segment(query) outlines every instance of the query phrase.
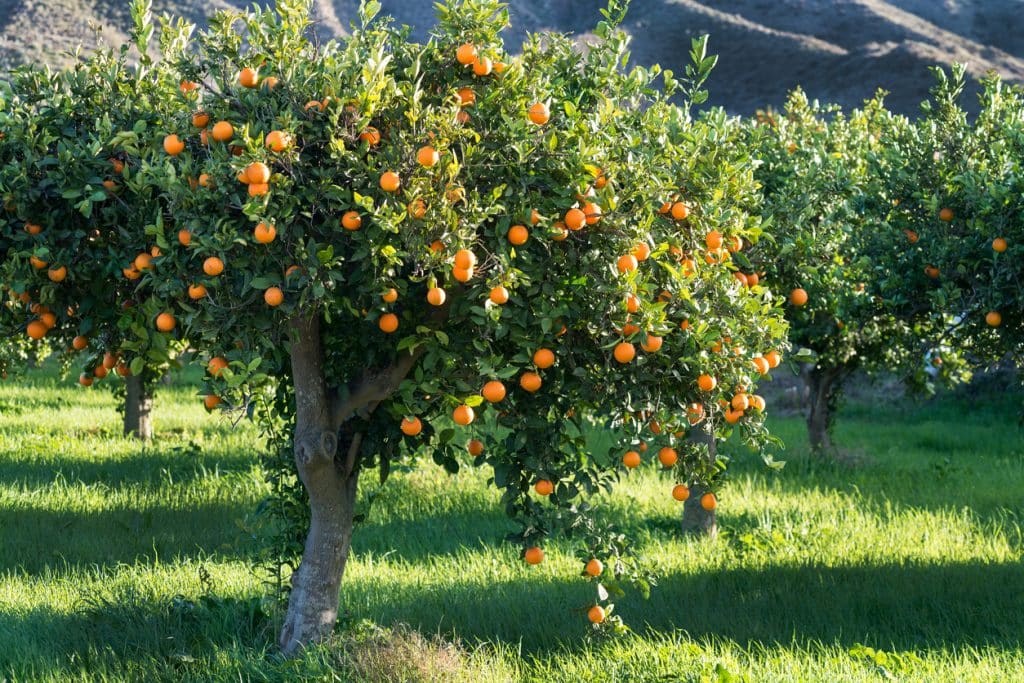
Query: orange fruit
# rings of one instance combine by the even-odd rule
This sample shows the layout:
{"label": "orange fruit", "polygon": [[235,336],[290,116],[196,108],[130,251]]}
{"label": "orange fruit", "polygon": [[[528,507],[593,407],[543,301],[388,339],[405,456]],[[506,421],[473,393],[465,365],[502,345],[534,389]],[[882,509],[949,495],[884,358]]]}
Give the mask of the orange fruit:
{"label": "orange fruit", "polygon": [[732,398],[730,404],[734,410],[742,412],[749,408],[750,404],[749,399],[746,393],[741,392],[735,394]]}
{"label": "orange fruit", "polygon": [[206,395],[203,400],[204,406],[208,411],[212,410],[218,406],[222,401],[220,397],[215,395]]}
{"label": "orange fruit", "polygon": [[226,358],[222,356],[215,356],[209,360],[207,367],[209,374],[214,377],[219,377],[221,373],[229,364]]}
{"label": "orange fruit", "polygon": [[315,100],[310,100],[304,105],[303,110],[307,112],[313,109],[319,111],[323,111],[324,105],[321,101]]}
{"label": "orange fruit", "polygon": [[790,302],[795,306],[800,307],[805,305],[808,301],[808,293],[802,288],[796,288],[791,291],[789,298]]}
{"label": "orange fruit", "polygon": [[526,391],[530,393],[534,393],[540,389],[542,384],[541,378],[537,373],[531,372],[524,372],[520,378],[520,386]]}
{"label": "orange fruit", "polygon": [[415,436],[421,433],[422,429],[422,423],[420,419],[414,416],[415,417],[406,417],[401,421],[400,428],[403,433],[408,436]]}
{"label": "orange fruit", "polygon": [[698,379],[698,386],[703,391],[709,392],[714,390],[717,385],[717,381],[715,377],[707,374],[701,374]]}
{"label": "orange fruit", "polygon": [[633,344],[629,342],[620,342],[615,346],[613,354],[615,358],[619,363],[624,364],[631,362],[635,358],[636,354],[635,348]]}
{"label": "orange fruit", "polygon": [[83,386],[87,387],[92,386],[94,381],[93,377],[92,377],[84,373],[80,375],[78,382]]}
{"label": "orange fruit", "polygon": [[1006,251],[1008,244],[1005,238],[1000,237],[993,240],[992,245],[992,249],[998,253],[1002,253]]}
{"label": "orange fruit", "polygon": [[50,268],[48,271],[48,278],[52,281],[56,283],[64,281],[67,275],[67,269],[64,265],[56,268]]}
{"label": "orange fruit", "polygon": [[172,156],[176,156],[182,153],[185,148],[185,143],[175,134],[168,134],[163,141],[163,147],[166,153]]}
{"label": "orange fruit", "polygon": [[586,221],[587,225],[595,225],[600,221],[602,214],[602,209],[596,203],[590,202],[586,202],[582,208],[582,210],[586,217]]}
{"label": "orange fruit", "polygon": [[713,511],[717,506],[717,500],[714,494],[708,491],[707,493],[703,494],[700,500],[701,507],[708,512]]}
{"label": "orange fruit", "polygon": [[589,621],[595,624],[600,624],[605,620],[606,614],[604,608],[598,605],[595,605],[588,610],[588,617]]}
{"label": "orange fruit", "polygon": [[432,167],[439,162],[439,154],[435,148],[429,145],[420,148],[417,152],[417,161],[421,166],[428,167]]}
{"label": "orange fruit", "polygon": [[77,335],[72,341],[72,345],[73,349],[80,351],[85,349],[88,345],[88,338],[81,335]]}
{"label": "orange fruit", "polygon": [[107,368],[102,365],[98,365],[93,371],[93,376],[98,379],[103,379],[108,375],[109,371]]}
{"label": "orange fruit", "polygon": [[1002,321],[1001,314],[996,311],[990,311],[985,315],[985,320],[988,325],[992,327],[996,327],[1000,326]]}
{"label": "orange fruit", "polygon": [[914,231],[909,229],[905,229],[904,232],[906,236],[909,243],[914,244],[919,241],[919,235]]}
{"label": "orange fruit", "polygon": [[198,185],[202,187],[212,187],[213,183],[210,175],[206,173],[201,173],[198,180]]}
{"label": "orange fruit", "polygon": [[535,546],[526,550],[524,554],[524,558],[527,563],[531,565],[536,565],[543,561],[544,557],[544,551],[540,548]]}
{"label": "orange fruit", "polygon": [[197,128],[201,129],[205,128],[209,124],[210,118],[209,114],[199,111],[192,114],[192,125]]}
{"label": "orange fruit", "polygon": [[119,355],[109,352],[105,352],[102,362],[103,366],[108,369],[114,369],[118,363],[119,359]]}
{"label": "orange fruit", "polygon": [[396,192],[399,188],[401,184],[401,179],[395,172],[387,171],[380,176],[379,182],[381,189],[387,192]]}
{"label": "orange fruit", "polygon": [[460,107],[465,107],[474,106],[476,98],[475,93],[471,88],[466,87],[459,89],[457,95]]}
{"label": "orange fruit", "polygon": [[392,313],[385,313],[380,318],[378,322],[379,329],[388,334],[395,332],[398,329],[399,323],[398,317]]}
{"label": "orange fruit", "polygon": [[381,139],[381,134],[375,127],[367,127],[360,133],[359,138],[360,140],[365,142],[371,147],[380,143]]}
{"label": "orange fruit", "polygon": [[503,286],[498,286],[491,289],[489,296],[490,301],[496,304],[500,305],[508,302],[509,298],[509,291]]}
{"label": "orange fruit", "polygon": [[475,413],[471,407],[463,404],[455,408],[453,412],[453,420],[457,425],[466,426],[472,423],[475,418]]}
{"label": "orange fruit", "polygon": [[767,358],[763,356],[758,356],[754,358],[753,357],[752,361],[758,373],[764,375],[768,373],[771,367],[769,362]]}
{"label": "orange fruit", "polygon": [[56,324],[57,320],[55,314],[54,314],[48,310],[40,314],[40,319],[47,328],[48,330],[54,328]]}
{"label": "orange fruit", "polygon": [[171,332],[175,327],[176,321],[173,315],[168,312],[161,312],[156,319],[156,329],[162,332]]}
{"label": "orange fruit", "polygon": [[680,502],[684,502],[689,498],[690,494],[689,488],[683,484],[678,484],[672,488],[672,495],[674,499]]}
{"label": "orange fruit", "polygon": [[585,571],[589,576],[594,577],[600,576],[604,570],[603,562],[595,558],[591,558],[585,566]]}
{"label": "orange fruit", "polygon": [[939,211],[939,219],[944,222],[951,222],[954,218],[954,213],[952,209],[947,207],[943,208]]}
{"label": "orange fruit", "polygon": [[493,71],[493,64],[492,60],[484,56],[480,56],[475,59],[472,66],[475,76],[487,76]]}
{"label": "orange fruit", "polygon": [[651,253],[651,249],[646,242],[639,242],[634,248],[631,253],[636,258],[639,263],[648,259]]}
{"label": "orange fruit", "polygon": [[[272,91],[279,83],[279,79],[275,76],[271,76],[266,78],[262,82],[262,87],[268,90],[268,91]],[[324,103],[326,105],[326,99]]]}
{"label": "orange fruit", "polygon": [[484,450],[484,446],[483,442],[477,439],[471,439],[467,445],[467,449],[470,454],[475,457],[479,457],[483,454]]}
{"label": "orange fruit", "polygon": [[284,151],[290,146],[292,141],[291,136],[279,130],[274,130],[267,134],[265,141],[265,146],[275,152],[279,153]]}
{"label": "orange fruit", "polygon": [[390,303],[394,303],[398,298],[398,291],[394,288],[389,288],[383,292],[381,296],[383,301]]}
{"label": "orange fruit", "polygon": [[533,123],[539,125],[546,124],[550,118],[550,111],[547,105],[541,102],[536,102],[529,107],[528,114],[529,120]]}
{"label": "orange fruit", "polygon": [[26,330],[29,337],[34,340],[38,340],[45,336],[49,329],[47,325],[40,320],[35,320],[27,324]]}
{"label": "orange fruit", "polygon": [[456,53],[456,59],[460,65],[467,66],[473,63],[477,57],[477,49],[472,43],[464,43],[457,48]]}
{"label": "orange fruit", "polygon": [[742,410],[734,410],[728,407],[725,412],[725,419],[728,424],[735,424],[743,417],[744,413]]}
{"label": "orange fruit", "polygon": [[247,67],[240,71],[238,78],[240,85],[247,88],[255,88],[258,84],[258,72],[255,68]]}
{"label": "orange fruit", "polygon": [[685,220],[689,215],[690,211],[688,205],[683,202],[676,202],[672,204],[670,211],[673,218],[677,220]]}
{"label": "orange fruit", "polygon": [[631,292],[626,294],[625,300],[626,308],[629,313],[635,313],[639,311],[641,303],[639,297]]}
{"label": "orange fruit", "polygon": [[44,261],[36,256],[32,256],[29,260],[33,267],[37,270],[41,270],[45,268],[49,265],[48,262]]}
{"label": "orange fruit", "polygon": [[191,299],[196,300],[200,299],[206,296],[207,291],[204,285],[200,284],[196,285],[190,285],[188,288],[188,295]]}
{"label": "orange fruit", "polygon": [[626,254],[618,258],[617,265],[618,273],[623,274],[637,270],[638,262],[635,256],[631,254]]}
{"label": "orange fruit", "polygon": [[648,353],[655,353],[662,347],[663,341],[662,337],[651,335],[647,335],[646,340],[641,343],[641,348]]}
{"label": "orange fruit", "polygon": [[248,194],[250,197],[263,196],[269,193],[269,184],[248,184]]}
{"label": "orange fruit", "polygon": [[189,246],[191,242],[191,233],[187,230],[183,229],[178,231],[178,239],[179,243],[183,246]]}
{"label": "orange fruit", "polygon": [[488,382],[484,385],[481,393],[486,400],[492,403],[496,403],[502,401],[506,396],[506,388],[502,382],[494,380]]}
{"label": "orange fruit", "polygon": [[259,222],[254,229],[254,237],[257,242],[261,244],[267,244],[273,241],[276,237],[276,230],[275,226],[266,224],[265,222]]}
{"label": "orange fruit", "polygon": [[551,350],[544,348],[540,348],[533,355],[533,361],[536,366],[541,369],[546,369],[552,366],[555,362],[555,355]]}
{"label": "orange fruit", "polygon": [[569,229],[574,231],[579,230],[586,224],[586,214],[581,210],[577,208],[572,208],[564,215],[564,223]]}
{"label": "orange fruit", "polygon": [[716,250],[720,249],[723,243],[723,237],[721,233],[715,230],[711,230],[705,237],[705,243],[709,250]]}
{"label": "orange fruit", "polygon": [[211,256],[204,261],[203,270],[206,275],[213,277],[219,276],[224,271],[224,263],[220,258]]}
{"label": "orange fruit", "polygon": [[477,263],[477,259],[475,255],[472,251],[465,249],[461,249],[455,254],[454,261],[455,267],[468,270],[474,267]]}
{"label": "orange fruit", "polygon": [[750,406],[759,412],[763,412],[766,407],[766,402],[764,398],[758,395],[749,395]]}
{"label": "orange fruit", "polygon": [[341,223],[346,230],[354,231],[360,229],[362,222],[361,216],[355,211],[348,211],[342,216]]}
{"label": "orange fruit", "polygon": [[937,279],[940,274],[940,270],[936,267],[929,265],[924,268],[924,271],[927,276],[933,279]]}
{"label": "orange fruit", "polygon": [[473,277],[474,271],[472,268],[466,269],[454,267],[452,272],[454,279],[460,282],[468,282]]}
{"label": "orange fruit", "polygon": [[525,226],[521,225],[514,225],[508,230],[507,237],[511,244],[518,246],[525,244],[529,237],[529,232]]}
{"label": "orange fruit", "polygon": [[133,264],[136,269],[140,271],[150,269],[152,266],[152,257],[150,253],[143,252],[138,254],[134,260]]}
{"label": "orange fruit", "polygon": [[415,199],[407,205],[407,210],[410,216],[418,219],[424,217],[427,211],[426,203],[421,199]]}
{"label": "orange fruit", "polygon": [[269,183],[271,172],[269,168],[266,164],[259,162],[255,162],[250,164],[245,168],[244,172],[250,184],[265,184]]}
{"label": "orange fruit", "polygon": [[266,289],[264,295],[264,299],[266,304],[271,307],[277,307],[283,302],[284,296],[282,291],[279,287],[273,286]]}
{"label": "orange fruit", "polygon": [[641,457],[638,451],[630,450],[625,453],[622,460],[624,465],[630,469],[638,467],[641,463]]}
{"label": "orange fruit", "polygon": [[32,235],[36,235],[40,234],[42,230],[42,225],[36,224],[29,222],[25,222],[24,228],[28,233]]}
{"label": "orange fruit", "polygon": [[536,482],[534,488],[537,493],[542,496],[548,496],[553,492],[554,488],[553,483],[550,481],[545,479],[541,479]]}
{"label": "orange fruit", "polygon": [[446,300],[446,293],[444,289],[437,287],[433,287],[428,290],[426,298],[431,305],[436,306],[440,306],[444,304]]}
{"label": "orange fruit", "polygon": [[664,467],[670,467],[677,463],[678,457],[677,451],[673,448],[665,446],[659,450],[658,455],[659,460]]}
{"label": "orange fruit", "polygon": [[226,121],[220,121],[215,124],[212,130],[212,136],[215,141],[222,142],[226,142],[232,139],[234,131],[232,124]]}

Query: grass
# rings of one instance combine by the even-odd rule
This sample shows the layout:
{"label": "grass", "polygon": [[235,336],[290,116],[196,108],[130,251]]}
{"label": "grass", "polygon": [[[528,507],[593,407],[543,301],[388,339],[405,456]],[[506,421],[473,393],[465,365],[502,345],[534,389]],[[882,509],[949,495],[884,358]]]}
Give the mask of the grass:
{"label": "grass", "polygon": [[799,419],[775,418],[772,429],[789,444],[786,469],[773,473],[749,455],[734,460],[733,481],[721,496],[722,537],[715,541],[683,539],[677,533],[679,507],[668,494],[670,483],[647,469],[633,474],[602,504],[605,513],[638,540],[645,559],[661,578],[649,601],[631,593],[616,606],[635,633],[612,641],[587,639],[583,612],[593,598],[567,543],[553,542],[542,566],[528,569],[501,539],[510,527],[482,469],[467,468],[453,479],[431,464],[392,476],[356,534],[353,557],[343,583],[343,623],[335,640],[294,661],[273,654],[277,613],[256,570],[251,517],[265,490],[256,460],[259,444],[254,428],[205,415],[187,382],[161,388],[155,413],[158,440],[147,448],[120,437],[113,398],[103,391],[85,392],[40,371],[21,381],[0,383],[0,681],[203,680],[791,681],[1001,681],[1024,680],[1024,435],[1017,425],[1017,407],[999,397],[945,398],[924,404],[850,404],[841,416],[835,439],[857,456],[855,466],[812,461]]}

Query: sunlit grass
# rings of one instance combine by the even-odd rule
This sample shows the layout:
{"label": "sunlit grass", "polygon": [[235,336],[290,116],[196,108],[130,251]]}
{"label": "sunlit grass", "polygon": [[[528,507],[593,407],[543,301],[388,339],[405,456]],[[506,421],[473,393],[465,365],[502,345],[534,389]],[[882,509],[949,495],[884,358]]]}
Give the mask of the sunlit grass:
{"label": "sunlit grass", "polygon": [[[292,662],[274,654],[275,611],[248,537],[252,513],[266,491],[257,462],[257,430],[206,415],[188,384],[160,388],[155,417],[158,438],[152,447],[121,438],[113,397],[102,391],[84,391],[42,374],[28,381],[0,383],[0,680],[360,680],[401,674],[417,681],[435,669],[442,680],[614,681],[718,680],[723,671],[752,680],[876,681],[888,672],[901,681],[1024,680],[1024,533],[1024,440],[1011,405],[949,398],[923,405],[849,406],[835,436],[856,465],[825,463],[808,458],[799,419],[775,419],[772,428],[791,445],[782,472],[769,471],[752,456],[736,453],[730,484],[720,495],[722,536],[716,541],[681,539],[670,483],[649,467],[633,473],[602,504],[603,514],[636,538],[645,561],[660,577],[649,601],[632,592],[616,606],[635,634],[609,641],[587,639],[583,613],[594,597],[568,542],[552,541],[545,564],[527,569],[503,537],[510,529],[495,491],[486,488],[487,468],[467,468],[454,478],[432,465],[392,476],[358,530],[342,593],[340,638]],[[408,624],[426,637],[368,629],[367,620],[385,626]],[[401,649],[381,646],[396,638],[406,641]]]}

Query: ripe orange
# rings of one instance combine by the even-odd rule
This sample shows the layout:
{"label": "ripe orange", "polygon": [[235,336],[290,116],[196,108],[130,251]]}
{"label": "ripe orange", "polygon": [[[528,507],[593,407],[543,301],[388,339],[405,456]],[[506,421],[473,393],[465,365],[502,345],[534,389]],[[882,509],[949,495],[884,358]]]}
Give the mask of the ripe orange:
{"label": "ripe orange", "polygon": [[457,95],[460,107],[469,107],[474,105],[476,98],[475,93],[471,88],[465,87],[460,89],[459,88]]}
{"label": "ripe orange", "polygon": [[676,202],[672,204],[670,211],[673,218],[677,220],[685,220],[689,215],[690,211],[688,205],[683,202]]}
{"label": "ripe orange", "polygon": [[521,225],[514,225],[509,230],[507,236],[510,243],[516,246],[519,246],[526,243],[529,237],[529,232],[525,226]]}
{"label": "ripe orange", "polygon": [[175,327],[176,321],[173,315],[168,312],[161,312],[156,319],[156,329],[162,332],[171,332]]}
{"label": "ripe orange", "polygon": [[661,337],[648,334],[645,341],[641,342],[641,348],[648,353],[654,353],[660,350],[663,344],[663,338]]}
{"label": "ripe orange", "polygon": [[185,143],[175,134],[168,134],[163,141],[163,147],[166,153],[172,156],[176,156],[182,153],[185,148]]}
{"label": "ripe orange", "polygon": [[720,249],[723,243],[723,237],[721,233],[716,230],[712,230],[705,236],[705,243],[708,249],[712,250],[716,250]]}
{"label": "ripe orange", "polygon": [[119,359],[119,355],[109,352],[105,352],[102,362],[103,366],[109,370],[114,368],[118,363]]}
{"label": "ripe orange", "polygon": [[637,270],[638,264],[636,257],[631,254],[627,254],[619,257],[617,263],[618,273],[623,274]]}
{"label": "ripe orange", "polygon": [[371,147],[372,147],[380,143],[381,139],[381,134],[375,127],[367,127],[360,133],[359,138],[360,140],[365,142]]}
{"label": "ripe orange", "polygon": [[383,292],[381,296],[383,301],[390,303],[394,303],[398,298],[398,291],[394,288],[389,288]]}
{"label": "ripe orange", "polygon": [[595,225],[600,221],[602,214],[602,209],[596,203],[590,202],[586,202],[582,208],[582,210],[586,217],[586,221],[587,225]]}
{"label": "ripe orange", "polygon": [[420,419],[414,416],[415,417],[405,417],[400,424],[400,428],[403,433],[408,436],[415,436],[421,433],[422,429],[422,423]]}
{"label": "ripe orange", "polygon": [[401,179],[395,172],[387,171],[380,176],[379,183],[381,188],[386,192],[396,192],[399,188],[401,184]]}
{"label": "ripe orange", "polygon": [[466,66],[472,64],[477,57],[477,49],[472,43],[463,43],[456,51],[456,58],[459,64]]}
{"label": "ripe orange", "polygon": [[220,258],[211,256],[204,261],[203,270],[206,275],[213,277],[219,276],[224,271],[224,263]]}
{"label": "ripe orange", "polygon": [[452,269],[453,278],[458,281],[464,283],[469,281],[474,276],[474,271],[472,268],[466,269],[460,268],[456,266]]}
{"label": "ripe orange", "polygon": [[763,412],[766,407],[766,402],[764,398],[758,395],[749,395],[749,401],[751,407],[759,412]]}
{"label": "ripe orange", "polygon": [[226,142],[232,139],[234,131],[232,124],[226,121],[220,121],[215,124],[212,130],[212,136],[215,141],[222,142]]}
{"label": "ripe orange", "polygon": [[531,565],[536,565],[543,561],[544,557],[544,551],[540,548],[535,546],[525,550],[524,558],[527,563]]}
{"label": "ripe orange", "polygon": [[407,210],[410,216],[417,219],[423,218],[427,211],[427,204],[421,199],[415,199],[407,205]]}
{"label": "ripe orange", "polygon": [[279,153],[285,151],[291,144],[292,140],[291,136],[284,132],[279,130],[274,130],[267,134],[265,141],[265,146],[274,152]]}
{"label": "ripe orange", "polygon": [[341,223],[346,230],[354,231],[360,229],[362,222],[361,216],[355,211],[348,211],[342,216]]}
{"label": "ripe orange", "polygon": [[283,302],[284,296],[282,291],[279,287],[273,286],[266,289],[264,295],[264,299],[266,304],[271,307],[277,307]]}
{"label": "ripe orange", "polygon": [[108,375],[109,371],[107,368],[102,365],[98,365],[93,371],[93,376],[98,379],[103,379]]}
{"label": "ripe orange", "polygon": [[503,286],[498,286],[491,289],[489,296],[489,298],[492,303],[500,305],[508,302],[509,298],[509,290]]}
{"label": "ripe orange", "polygon": [[502,401],[506,396],[506,388],[502,382],[494,380],[488,382],[484,385],[481,393],[486,400],[492,403],[496,403]]}
{"label": "ripe orange", "polygon": [[[262,87],[268,90],[268,91],[272,91],[279,83],[279,79],[275,76],[271,76],[266,78],[262,82]],[[326,99],[324,103],[325,105],[327,100]]]}
{"label": "ripe orange", "polygon": [[775,350],[770,350],[765,356],[771,368],[775,368],[781,363],[782,357],[780,353]]}
{"label": "ripe orange", "polygon": [[258,84],[258,72],[255,68],[247,67],[240,71],[238,78],[239,83],[244,87],[249,88],[255,88]]}
{"label": "ripe orange", "polygon": [[625,301],[626,308],[629,313],[637,313],[640,309],[641,302],[638,296],[631,292],[626,294]]}
{"label": "ripe orange", "polygon": [[426,297],[429,303],[434,306],[440,306],[444,304],[446,300],[446,293],[444,289],[437,287],[433,287],[428,290]]}
{"label": "ripe orange", "polygon": [[57,320],[55,315],[47,309],[43,309],[45,310],[40,315],[40,319],[47,328],[49,330],[55,327]]}
{"label": "ripe orange", "polygon": [[83,386],[88,387],[92,386],[94,381],[93,377],[92,377],[84,373],[80,375],[78,382]]}
{"label": "ripe orange", "polygon": [[472,251],[465,249],[461,249],[455,254],[454,261],[454,265],[458,268],[469,270],[477,264],[477,259],[475,255]]}
{"label": "ripe orange", "polygon": [[439,154],[435,148],[429,145],[420,148],[417,153],[417,161],[421,166],[428,167],[432,167],[439,162]]}
{"label": "ripe orange", "polygon": [[72,345],[73,349],[80,351],[85,349],[88,345],[88,341],[87,337],[81,335],[77,335],[72,341]]}
{"label": "ripe orange", "polygon": [[595,558],[589,560],[585,566],[585,570],[588,575],[592,577],[600,576],[603,572],[604,566],[602,562]]}
{"label": "ripe orange", "polygon": [[540,496],[548,496],[553,492],[554,488],[553,483],[550,481],[545,479],[541,479],[536,482],[534,489]]}
{"label": "ripe orange", "polygon": [[1006,251],[1008,244],[1005,238],[1000,237],[993,240],[992,245],[992,249],[998,253],[1002,253]]}
{"label": "ripe orange", "polygon": [[919,235],[914,231],[909,229],[905,229],[904,232],[906,236],[909,243],[914,244],[919,241]]}
{"label": "ripe orange", "polygon": [[33,256],[29,259],[32,266],[37,270],[41,270],[45,268],[49,265],[48,262],[44,261],[36,256]]}
{"label": "ripe orange", "polygon": [[49,331],[49,327],[45,323],[40,320],[35,320],[27,324],[26,330],[29,337],[34,340],[39,340]]}
{"label": "ripe orange", "polygon": [[457,425],[466,426],[472,423],[475,418],[475,413],[471,407],[463,404],[455,408],[453,412],[453,420]]}
{"label": "ripe orange", "polygon": [[996,327],[1000,326],[1002,321],[1001,314],[996,311],[991,311],[986,314],[985,320],[988,325],[992,327]]}
{"label": "ripe orange", "polygon": [[48,271],[48,278],[55,283],[59,283],[65,280],[67,275],[67,269],[64,265],[56,268],[50,268]]}
{"label": "ripe orange", "polygon": [[150,269],[152,266],[152,255],[143,251],[136,256],[133,262],[134,268],[140,271]]}
{"label": "ripe orange", "polygon": [[203,403],[207,411],[210,411],[217,407],[222,401],[220,397],[215,395],[208,395],[204,397]]}
{"label": "ripe orange", "polygon": [[605,620],[606,614],[604,608],[598,605],[595,605],[588,610],[588,617],[589,621],[595,624],[600,624]]}
{"label": "ripe orange", "polygon": [[678,452],[673,448],[665,446],[659,450],[658,455],[659,460],[664,467],[672,467],[678,460]]}
{"label": "ripe orange", "polygon": [[244,172],[250,184],[265,184],[269,183],[271,172],[269,168],[266,164],[259,162],[255,162],[250,164],[245,168]]}
{"label": "ripe orange", "polygon": [[757,356],[751,360],[759,374],[764,375],[768,373],[770,369],[770,364],[767,358],[763,356]]}
{"label": "ripe orange", "polygon": [[734,410],[728,407],[725,412],[725,419],[728,424],[735,424],[743,417],[744,413],[742,410]]}
{"label": "ripe orange", "polygon": [[276,237],[276,230],[275,226],[266,224],[265,222],[259,222],[254,229],[254,237],[257,242],[261,244],[267,244],[273,241]]}
{"label": "ripe orange", "polygon": [[474,74],[481,77],[489,75],[493,69],[493,64],[492,60],[484,56],[477,57],[472,66]]}
{"label": "ripe orange", "polygon": [[564,215],[564,223],[569,229],[574,231],[579,230],[586,224],[586,214],[581,210],[577,208],[572,208]]}
{"label": "ripe orange", "polygon": [[546,124],[550,118],[550,111],[547,105],[541,102],[536,102],[529,107],[528,114],[530,121],[538,125]]}
{"label": "ripe orange", "polygon": [[191,242],[191,233],[187,230],[183,229],[178,231],[178,240],[181,245],[185,246],[189,246]]}
{"label": "ripe orange", "polygon": [[388,334],[395,332],[398,329],[399,323],[398,317],[392,313],[385,313],[380,318],[378,322],[379,329]]}
{"label": "ripe orange", "polygon": [[536,351],[533,355],[533,361],[536,366],[541,369],[546,369],[552,366],[555,362],[555,355],[550,349],[542,348]]}
{"label": "ripe orange", "polygon": [[795,306],[800,307],[805,305],[808,301],[808,293],[802,288],[796,288],[791,291],[789,298],[790,302]]}
{"label": "ripe orange", "polygon": [[701,374],[698,379],[698,385],[701,390],[708,392],[713,391],[717,385],[717,381],[715,377],[707,374]]}
{"label": "ripe orange", "polygon": [[620,342],[614,349],[613,355],[619,363],[624,364],[631,362],[635,358],[636,354],[635,348],[633,344],[628,342]]}
{"label": "ripe orange", "polygon": [[197,128],[201,129],[205,128],[209,124],[210,118],[209,114],[201,111],[198,111],[192,114],[192,125]]}
{"label": "ripe orange", "polygon": [[263,196],[269,193],[270,189],[269,184],[248,184],[248,194],[250,197]]}
{"label": "ripe orange", "polygon": [[24,226],[25,231],[32,235],[36,235],[40,234],[42,230],[42,225],[36,224],[30,222],[26,222]]}
{"label": "ripe orange", "polygon": [[933,279],[937,279],[940,274],[940,270],[936,267],[929,265],[924,268],[924,271],[927,276]]}
{"label": "ripe orange", "polygon": [[951,222],[954,218],[954,213],[952,209],[946,207],[939,210],[939,219],[944,222]]}
{"label": "ripe orange", "polygon": [[188,288],[188,295],[191,299],[196,300],[200,299],[206,296],[207,291],[204,285],[200,284],[196,285],[190,285]]}
{"label": "ripe orange", "polygon": [[630,469],[638,467],[641,463],[641,457],[638,451],[630,450],[625,453],[623,457],[623,464]]}
{"label": "ripe orange", "polygon": [[672,495],[674,499],[680,502],[684,502],[689,498],[690,494],[689,488],[683,484],[678,484],[672,488]]}
{"label": "ripe orange", "polygon": [[730,404],[734,410],[742,412],[749,408],[750,404],[749,399],[746,393],[738,392],[732,398]]}
{"label": "ripe orange", "polygon": [[651,249],[646,242],[639,242],[634,248],[631,253],[636,258],[639,263],[648,259],[651,253]]}
{"label": "ripe orange", "polygon": [[483,454],[484,450],[484,446],[483,442],[477,439],[471,439],[467,445],[467,449],[470,454],[475,457],[479,457]]}
{"label": "ripe orange", "polygon": [[540,389],[542,384],[541,378],[537,373],[531,372],[524,372],[520,378],[520,386],[526,391],[530,393],[534,393]]}
{"label": "ripe orange", "polygon": [[708,512],[713,511],[717,506],[717,500],[714,494],[708,491],[707,493],[703,494],[700,500],[701,507]]}

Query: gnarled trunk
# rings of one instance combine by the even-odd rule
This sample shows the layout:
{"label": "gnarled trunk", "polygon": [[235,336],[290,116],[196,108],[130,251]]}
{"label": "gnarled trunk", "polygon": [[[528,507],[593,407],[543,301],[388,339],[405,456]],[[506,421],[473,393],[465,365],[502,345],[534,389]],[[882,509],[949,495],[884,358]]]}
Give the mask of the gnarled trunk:
{"label": "gnarled trunk", "polygon": [[124,436],[133,436],[142,440],[150,440],[153,435],[153,430],[151,417],[152,403],[152,395],[147,391],[143,377],[136,375],[132,375],[126,378],[126,389],[124,413]]}
{"label": "gnarled trunk", "polygon": [[804,375],[807,389],[807,413],[806,420],[810,445],[813,452],[820,453],[830,450],[832,446],[830,434],[835,404],[836,392],[841,372],[840,368],[814,366]]}
{"label": "gnarled trunk", "polygon": [[[684,503],[681,524],[684,533],[708,536],[714,538],[717,534],[717,522],[715,512],[706,510],[700,504],[701,497],[709,490],[695,482],[690,488],[690,496]],[[716,442],[707,420],[692,428],[688,437],[691,442],[707,446],[708,461],[713,463],[716,456]]]}

